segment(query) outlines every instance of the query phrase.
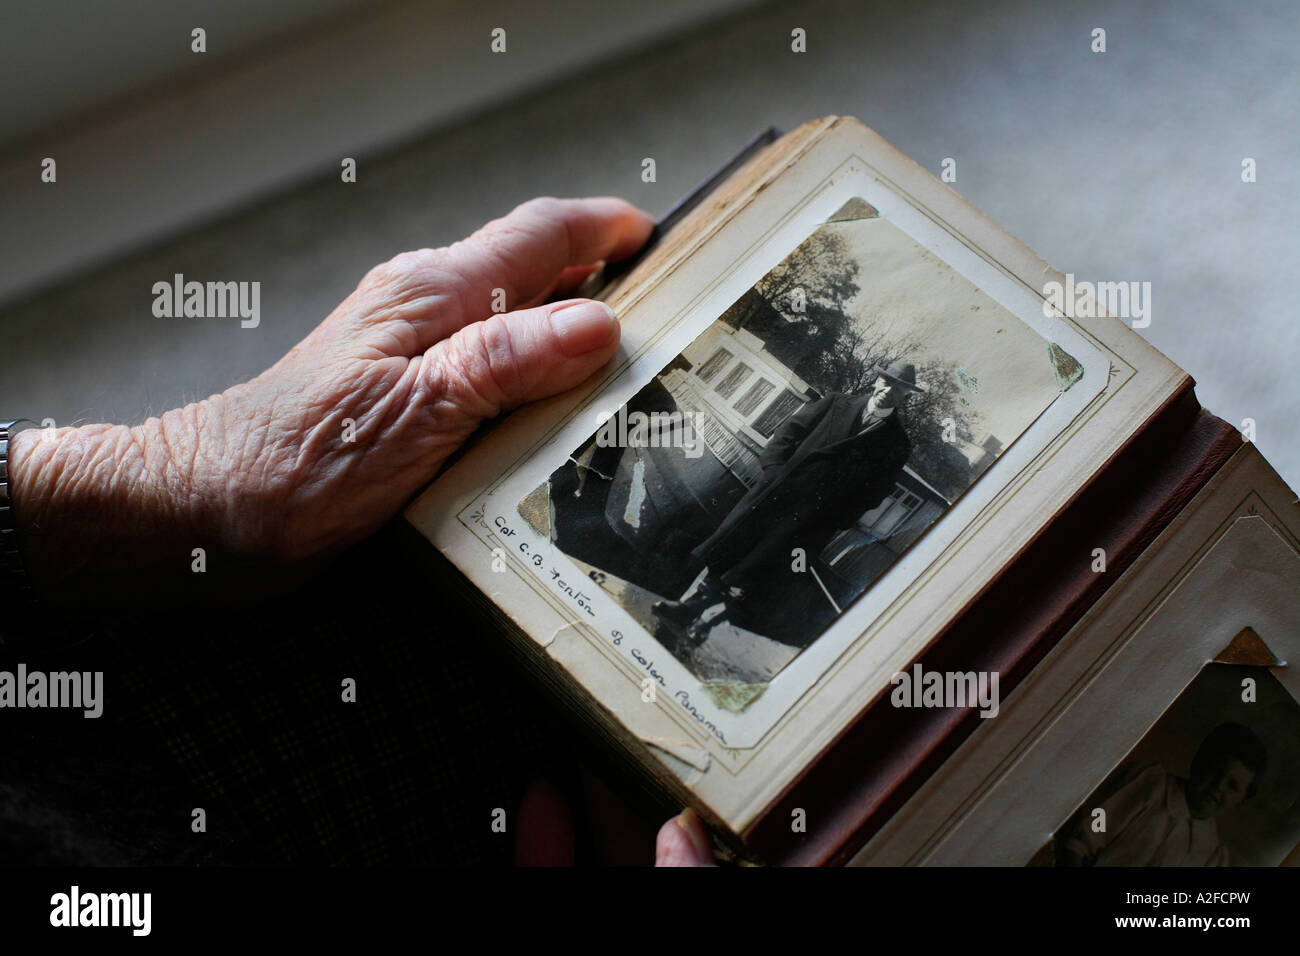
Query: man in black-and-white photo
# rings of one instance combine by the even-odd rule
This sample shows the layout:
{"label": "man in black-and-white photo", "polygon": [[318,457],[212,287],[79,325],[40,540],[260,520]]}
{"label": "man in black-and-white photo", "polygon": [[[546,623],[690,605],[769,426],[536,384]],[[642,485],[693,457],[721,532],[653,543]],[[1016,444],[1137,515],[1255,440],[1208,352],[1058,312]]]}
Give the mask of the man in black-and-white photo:
{"label": "man in black-and-white photo", "polygon": [[712,535],[693,550],[690,557],[701,573],[680,601],[660,601],[652,609],[662,624],[696,643],[703,641],[714,626],[742,615],[746,597],[780,586],[801,551],[809,565],[838,532],[881,503],[892,489],[910,455],[912,444],[899,411],[909,394],[920,392],[913,364],[897,362],[878,370],[870,391],[856,394],[831,393],[799,410],[782,425],[760,455],[761,478],[724,518]]}

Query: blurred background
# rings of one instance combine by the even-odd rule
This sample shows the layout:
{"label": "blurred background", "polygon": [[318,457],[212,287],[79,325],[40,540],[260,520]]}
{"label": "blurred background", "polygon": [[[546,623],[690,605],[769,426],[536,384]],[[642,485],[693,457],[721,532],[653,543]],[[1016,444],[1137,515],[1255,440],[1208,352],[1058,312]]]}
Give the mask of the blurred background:
{"label": "blurred background", "polygon": [[[369,267],[404,249],[449,243],[533,195],[621,194],[658,216],[764,126],[786,128],[827,113],[854,114],[936,175],[944,158],[956,159],[955,189],[1055,266],[1081,280],[1151,281],[1153,322],[1141,334],[1197,378],[1201,403],[1237,426],[1253,418],[1259,447],[1293,487],[1300,487],[1300,442],[1295,441],[1300,323],[1288,278],[1298,258],[1300,6],[1290,2],[902,2],[679,0],[611,5],[569,0],[466,3],[359,0],[119,0],[6,0],[0,13],[0,411],[64,424],[101,420],[133,422],[261,372],[329,312]],[[200,280],[261,281],[262,321],[254,330],[234,320],[154,318],[152,284],[178,273]],[[340,182],[342,158],[358,160],[357,183]],[[641,182],[641,158],[656,158],[658,182]],[[791,30],[806,30],[807,53],[790,52]],[[43,158],[57,160],[57,182],[41,183]],[[506,52],[489,50],[494,27],[506,29]],[[206,53],[191,52],[191,30],[206,30]],[[1243,158],[1255,159],[1258,182],[1242,183]],[[1091,52],[1095,27],[1106,29],[1106,53]]]}

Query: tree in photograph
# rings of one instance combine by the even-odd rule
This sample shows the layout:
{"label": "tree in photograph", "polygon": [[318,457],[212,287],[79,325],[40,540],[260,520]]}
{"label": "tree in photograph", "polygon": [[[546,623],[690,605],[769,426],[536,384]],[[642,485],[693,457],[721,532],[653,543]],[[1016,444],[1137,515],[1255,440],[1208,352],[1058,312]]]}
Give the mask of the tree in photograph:
{"label": "tree in photograph", "polygon": [[860,268],[849,252],[844,237],[826,230],[819,230],[761,279],[724,314],[723,319],[737,329],[744,329],[764,340],[775,355],[790,349],[801,354],[837,338],[838,328],[851,323],[851,318],[842,311],[842,306],[861,290],[856,281]]}
{"label": "tree in photograph", "polygon": [[914,362],[924,392],[912,396],[904,413],[914,448],[909,466],[947,497],[957,497],[974,479],[969,461],[960,449],[960,441],[974,441],[981,418],[967,396],[956,362],[938,360],[918,361],[921,343],[915,333],[872,313],[850,315],[843,306],[861,292],[857,279],[861,271],[842,236],[830,230],[819,230],[741,297],[721,318],[734,328],[746,330],[761,340],[767,351],[822,394],[832,391],[856,393],[870,389],[879,369],[897,360]]}

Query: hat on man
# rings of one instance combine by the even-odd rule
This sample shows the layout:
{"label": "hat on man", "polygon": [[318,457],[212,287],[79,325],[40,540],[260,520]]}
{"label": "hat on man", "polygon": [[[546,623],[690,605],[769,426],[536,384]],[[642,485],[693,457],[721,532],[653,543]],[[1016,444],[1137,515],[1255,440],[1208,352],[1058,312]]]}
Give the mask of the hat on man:
{"label": "hat on man", "polygon": [[924,392],[925,388],[916,383],[915,366],[911,363],[903,363],[896,360],[887,367],[876,367],[877,374],[898,385],[913,392]]}

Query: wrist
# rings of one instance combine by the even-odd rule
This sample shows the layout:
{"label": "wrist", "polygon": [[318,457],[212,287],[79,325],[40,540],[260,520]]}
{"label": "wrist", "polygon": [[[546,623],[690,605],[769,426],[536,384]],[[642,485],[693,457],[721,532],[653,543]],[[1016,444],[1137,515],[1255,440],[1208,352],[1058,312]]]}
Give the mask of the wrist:
{"label": "wrist", "polygon": [[187,421],[199,412],[193,405],[133,427],[101,424],[20,432],[10,445],[12,490],[20,544],[30,577],[38,594],[74,582],[107,584],[119,575],[165,560],[185,561],[189,550],[181,550],[189,541],[201,547],[211,536],[213,506],[193,480],[197,453]]}

